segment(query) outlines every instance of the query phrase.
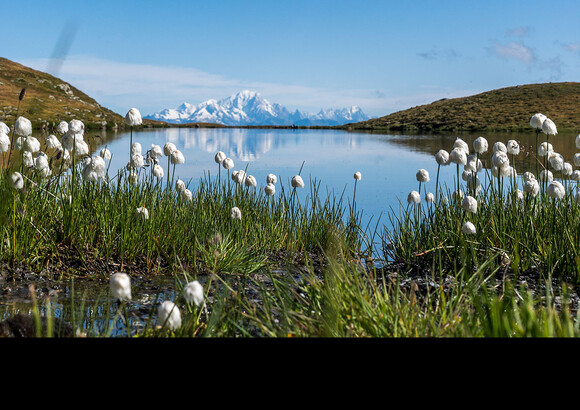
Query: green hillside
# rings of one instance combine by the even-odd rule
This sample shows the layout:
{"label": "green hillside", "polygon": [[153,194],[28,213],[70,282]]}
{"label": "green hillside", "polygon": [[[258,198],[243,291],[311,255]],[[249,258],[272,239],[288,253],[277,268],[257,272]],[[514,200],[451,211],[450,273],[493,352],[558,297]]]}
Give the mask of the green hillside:
{"label": "green hillside", "polygon": [[345,125],[345,127],[364,130],[432,131],[519,131],[530,130],[529,121],[532,115],[538,112],[543,113],[555,122],[559,131],[580,131],[580,83],[573,82],[520,85],[494,90],[467,97],[439,100],[432,103],[415,107],[363,122]]}

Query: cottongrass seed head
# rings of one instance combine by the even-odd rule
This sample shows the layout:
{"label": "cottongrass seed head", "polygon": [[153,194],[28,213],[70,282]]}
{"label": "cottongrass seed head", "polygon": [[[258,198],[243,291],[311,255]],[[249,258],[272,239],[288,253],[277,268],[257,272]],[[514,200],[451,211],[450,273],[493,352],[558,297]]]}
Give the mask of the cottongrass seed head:
{"label": "cottongrass seed head", "polygon": [[181,314],[179,309],[177,305],[172,301],[166,300],[158,306],[157,313],[157,322],[160,327],[170,329],[168,330],[174,331],[181,327]]}
{"label": "cottongrass seed head", "polygon": [[124,301],[131,300],[132,297],[131,292],[131,281],[129,275],[123,272],[118,272],[110,276],[110,292],[112,296],[116,299],[120,301]]}

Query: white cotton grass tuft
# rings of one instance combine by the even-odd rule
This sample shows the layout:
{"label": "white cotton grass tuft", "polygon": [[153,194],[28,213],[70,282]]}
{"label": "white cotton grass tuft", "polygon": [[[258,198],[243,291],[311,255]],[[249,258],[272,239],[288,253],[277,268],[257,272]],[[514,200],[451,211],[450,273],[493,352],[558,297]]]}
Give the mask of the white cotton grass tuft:
{"label": "white cotton grass tuft", "polygon": [[189,189],[185,188],[184,190],[180,192],[181,198],[186,202],[191,202],[193,199],[193,195],[191,191]]}
{"label": "white cotton grass tuft", "polygon": [[544,114],[540,113],[536,113],[531,117],[530,121],[530,125],[535,128],[539,130],[543,129],[542,128],[543,121],[547,118]]}
{"label": "white cotton grass tuft", "polygon": [[32,156],[32,153],[28,151],[22,151],[22,161],[24,166],[28,168],[33,167],[34,165],[34,160]]}
{"label": "white cotton grass tuft", "polygon": [[137,126],[142,124],[142,118],[140,112],[137,108],[131,108],[127,113],[125,117],[125,123],[130,126]]}
{"label": "white cotton grass tuft", "polygon": [[57,131],[61,134],[65,134],[68,130],[68,124],[66,121],[62,121],[58,124],[57,129]]}
{"label": "white cotton grass tuft", "polygon": [[538,196],[539,190],[539,184],[537,180],[535,179],[529,179],[524,181],[523,189],[524,193],[528,194],[534,197]]}
{"label": "white cotton grass tuft", "polygon": [[234,219],[241,220],[242,216],[241,214],[241,210],[237,207],[232,207],[230,213],[231,219]]}
{"label": "white cotton grass tuft", "polygon": [[268,183],[264,189],[266,194],[266,195],[270,196],[274,195],[276,190],[275,189],[275,185],[272,183]]}
{"label": "white cotton grass tuft", "polygon": [[499,152],[507,153],[507,147],[503,142],[499,141],[498,141],[494,143],[493,147],[493,151],[494,153]]}
{"label": "white cotton grass tuft", "polygon": [[360,171],[358,171],[354,173],[354,179],[356,180],[360,180],[362,179],[362,175]]}
{"label": "white cotton grass tuft", "polygon": [[246,174],[244,170],[240,170],[236,171],[233,171],[231,176],[232,180],[238,184],[243,184],[245,180],[246,176]]}
{"label": "white cotton grass tuft", "polygon": [[292,187],[297,188],[303,188],[305,185],[300,175],[296,175],[292,178],[291,183]]}
{"label": "white cotton grass tuft", "polygon": [[430,192],[429,192],[425,194],[425,198],[426,202],[431,203],[433,203],[435,200],[434,194]]}
{"label": "white cotton grass tuft", "polygon": [[468,221],[464,223],[462,227],[462,231],[463,233],[468,235],[472,235],[476,234],[476,229],[473,223]]}
{"label": "white cotton grass tuft", "polygon": [[14,172],[9,176],[8,180],[9,184],[13,189],[20,190],[24,187],[24,182],[22,174],[18,172]]}
{"label": "white cotton grass tuft", "polygon": [[414,190],[408,194],[407,201],[410,204],[418,204],[421,202],[421,198],[419,192],[418,192]]}
{"label": "white cotton grass tuft", "polygon": [[14,128],[14,132],[16,135],[25,137],[31,135],[32,133],[32,125],[30,120],[24,117],[20,116],[19,116],[15,122]]}
{"label": "white cotton grass tuft", "polygon": [[228,157],[223,160],[222,165],[225,169],[232,169],[234,166],[234,161],[230,158]]}
{"label": "white cotton grass tuft", "polygon": [[245,182],[244,180],[245,186],[251,187],[255,187],[257,186],[257,182],[254,176],[250,175],[248,175],[245,180]]}
{"label": "white cotton grass tuft", "polygon": [[174,143],[170,142],[166,142],[163,148],[163,152],[165,156],[171,156],[171,153],[177,149]]}
{"label": "white cotton grass tuft", "polygon": [[454,149],[456,148],[461,149],[466,153],[464,154],[469,155],[469,147],[467,143],[463,140],[461,138],[457,138],[454,143],[453,147]]}
{"label": "white cotton grass tuft", "polygon": [[37,138],[30,136],[28,136],[24,141],[24,149],[32,153],[35,153],[40,151],[40,143]]}
{"label": "white cotton grass tuft", "polygon": [[507,145],[507,153],[511,155],[519,155],[520,151],[520,147],[517,141],[515,140],[508,140]]}
{"label": "white cotton grass tuft", "polygon": [[565,194],[565,189],[563,185],[558,181],[553,180],[548,186],[547,191],[548,196],[549,196],[556,199],[560,199],[564,198]]}
{"label": "white cotton grass tuft", "polygon": [[528,171],[526,171],[522,176],[523,180],[526,181],[532,179],[536,179],[533,173]]}
{"label": "white cotton grass tuft", "polygon": [[491,158],[492,164],[492,165],[499,168],[504,167],[509,165],[509,159],[506,153],[502,151],[495,151]]}
{"label": "white cotton grass tuft", "polygon": [[56,150],[62,150],[62,145],[60,141],[55,135],[51,134],[46,139],[46,143],[47,149]]}
{"label": "white cotton grass tuft", "polygon": [[550,154],[552,151],[553,153],[553,148],[552,144],[545,142],[543,142],[539,145],[538,150],[538,156],[543,157]]}
{"label": "white cotton grass tuft", "polygon": [[131,155],[133,155],[137,154],[142,155],[142,145],[138,142],[133,142],[132,146],[131,147]]}
{"label": "white cotton grass tuft", "polygon": [[0,132],[0,153],[6,152],[9,151],[11,142],[10,139],[10,138],[6,133]]}
{"label": "white cotton grass tuft", "polygon": [[424,182],[422,183],[428,182],[430,181],[430,177],[428,171],[424,169],[419,169],[416,174],[416,178],[418,182]]}
{"label": "white cotton grass tuft", "polygon": [[144,220],[148,220],[149,218],[149,213],[147,208],[143,207],[140,207],[136,208],[136,216],[140,219]]}
{"label": "white cotton grass tuft", "polygon": [[0,122],[0,133],[6,134],[6,135],[10,134],[10,129],[8,125],[1,121]]}
{"label": "white cotton grass tuft", "polygon": [[475,213],[477,212],[477,200],[473,197],[469,195],[468,195],[463,198],[462,203],[462,207],[466,212]]}
{"label": "white cotton grass tuft", "polygon": [[83,122],[80,120],[76,119],[72,119],[68,124],[68,128],[67,132],[73,134],[84,134],[85,127]]}
{"label": "white cotton grass tuft", "polygon": [[153,175],[159,180],[163,179],[164,175],[164,171],[162,167],[158,164],[155,164],[153,168]]}
{"label": "white cotton grass tuft", "polygon": [[162,157],[163,155],[163,150],[160,145],[153,144],[152,143],[151,148],[149,151],[149,156],[154,159],[157,159]]}
{"label": "white cotton grass tuft", "polygon": [[464,169],[469,171],[476,172],[481,172],[483,169],[483,164],[481,160],[475,155],[470,155],[467,157],[467,161],[464,167]]}
{"label": "white cotton grass tuft", "polygon": [[175,190],[178,192],[183,192],[186,188],[184,181],[180,179],[178,179],[175,183]]}
{"label": "white cotton grass tuft", "polygon": [[110,150],[107,148],[105,147],[101,149],[99,155],[105,160],[109,160],[112,158],[112,154]]}
{"label": "white cotton grass tuft", "polygon": [[457,147],[452,149],[452,150],[449,154],[449,161],[455,163],[459,165],[465,165],[467,162],[467,152],[462,149]]}
{"label": "white cotton grass tuft", "polygon": [[562,169],[562,174],[566,176],[571,176],[573,172],[573,168],[572,164],[568,162],[564,162]]}
{"label": "white cotton grass tuft", "polygon": [[266,182],[268,184],[276,184],[277,182],[277,176],[275,174],[271,173],[267,175]]}
{"label": "white cotton grass tuft", "polygon": [[144,166],[144,157],[140,154],[133,154],[130,161],[127,166],[127,169],[131,169],[140,168]]}
{"label": "white cotton grass tuft", "polygon": [[549,154],[548,159],[549,162],[553,169],[557,171],[561,171],[563,167],[564,163],[564,158],[562,155],[558,153],[553,152]]}
{"label": "white cotton grass tuft", "polygon": [[181,318],[181,313],[177,305],[173,302],[169,300],[166,300],[159,305],[157,311],[157,322],[160,327],[170,329],[168,330],[174,331],[180,328],[182,323]]}
{"label": "white cotton grass tuft", "polygon": [[123,272],[117,272],[111,276],[109,281],[110,287],[110,292],[113,297],[119,301],[127,301],[132,299],[131,290],[131,281],[129,275]]}
{"label": "white cotton grass tuft", "polygon": [[186,284],[183,288],[183,295],[186,301],[191,304],[194,304],[199,307],[199,306],[203,305],[204,301],[204,294],[203,287],[199,281],[195,280]]}
{"label": "white cotton grass tuft", "polygon": [[542,124],[542,132],[548,135],[556,135],[557,133],[557,128],[555,124],[551,119],[547,118],[546,118]]}
{"label": "white cotton grass tuft", "polygon": [[438,151],[435,156],[436,161],[439,165],[444,166],[449,164],[449,153],[445,150],[442,149]]}
{"label": "white cotton grass tuft", "polygon": [[214,159],[216,163],[220,164],[226,159],[226,155],[224,152],[220,151],[218,151],[215,155]]}
{"label": "white cotton grass tuft", "polygon": [[473,143],[474,151],[479,154],[482,154],[488,151],[488,142],[485,138],[480,136],[481,137],[476,138]]}

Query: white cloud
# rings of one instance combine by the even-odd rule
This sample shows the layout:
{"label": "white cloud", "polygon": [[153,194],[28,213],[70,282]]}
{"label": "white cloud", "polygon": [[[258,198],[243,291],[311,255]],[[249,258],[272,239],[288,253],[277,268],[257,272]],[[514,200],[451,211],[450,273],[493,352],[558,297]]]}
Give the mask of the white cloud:
{"label": "white cloud", "polygon": [[510,60],[510,59],[517,60],[523,62],[527,64],[531,64],[536,61],[536,57],[534,51],[529,47],[521,43],[510,42],[510,43],[503,45],[496,42],[492,47],[491,50],[495,55],[503,59]]}

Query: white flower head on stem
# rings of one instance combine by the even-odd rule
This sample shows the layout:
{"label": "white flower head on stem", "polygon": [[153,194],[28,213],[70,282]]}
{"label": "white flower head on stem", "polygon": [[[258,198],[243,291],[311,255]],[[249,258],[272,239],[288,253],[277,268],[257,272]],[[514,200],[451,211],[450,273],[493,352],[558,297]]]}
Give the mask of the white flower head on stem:
{"label": "white flower head on stem", "polygon": [[243,184],[245,180],[246,176],[246,174],[244,170],[240,170],[238,171],[233,171],[232,176],[231,175],[232,180],[238,184]]}
{"label": "white flower head on stem", "polygon": [[149,149],[149,154],[151,158],[156,159],[161,158],[163,155],[163,150],[160,145],[152,144],[150,151]]}
{"label": "white flower head on stem", "polygon": [[166,300],[158,306],[157,312],[157,316],[158,325],[169,330],[174,331],[181,327],[181,314],[179,309],[177,305],[172,301]]}
{"label": "white flower head on stem", "polygon": [[133,142],[131,149],[131,155],[133,155],[137,154],[142,155],[142,145],[138,142]]}
{"label": "white flower head on stem", "polygon": [[292,178],[291,183],[292,187],[297,188],[303,188],[305,185],[300,175],[296,175]]}
{"label": "white flower head on stem", "polygon": [[568,162],[564,162],[562,170],[563,175],[569,176],[572,175],[573,171],[573,165]]}
{"label": "white flower head on stem", "polygon": [[125,117],[125,121],[127,125],[132,126],[137,126],[142,124],[142,118],[140,113],[138,109],[136,108],[131,108],[127,113]]}
{"label": "white flower head on stem", "polygon": [[557,129],[555,124],[551,119],[547,118],[546,118],[542,124],[542,132],[548,135],[556,135],[557,133]]}
{"label": "white flower head on stem", "polygon": [[531,195],[534,197],[538,195],[539,191],[539,184],[537,180],[535,179],[528,179],[524,181],[523,191],[527,194]]}
{"label": "white flower head on stem", "polygon": [[453,146],[454,150],[456,148],[461,149],[465,152],[466,156],[469,155],[469,147],[467,143],[463,140],[459,138],[457,138]]}
{"label": "white flower head on stem", "polygon": [[193,198],[192,193],[189,189],[185,189],[180,193],[182,198],[185,202],[191,202]]}
{"label": "white flower head on stem", "polygon": [[462,207],[466,212],[475,213],[477,212],[477,200],[473,197],[469,195],[468,195],[463,198],[462,203]]}
{"label": "white flower head on stem", "polygon": [[215,156],[214,159],[216,163],[220,164],[226,159],[226,155],[224,152],[220,151],[218,151]]}
{"label": "white flower head on stem", "polygon": [[546,117],[545,115],[540,113],[536,113],[531,117],[530,121],[530,125],[535,128],[540,130],[542,129],[542,125]]}
{"label": "white flower head on stem", "polygon": [[23,151],[22,154],[22,158],[23,164],[24,166],[29,168],[34,166],[34,160],[32,156],[32,153],[28,151]]}
{"label": "white flower head on stem", "polygon": [[137,208],[136,209],[136,215],[139,219],[148,220],[149,218],[149,213],[147,208],[143,207],[139,207]]}
{"label": "white flower head on stem", "polygon": [[82,121],[77,119],[74,119],[69,122],[67,132],[71,133],[72,134],[84,134],[85,127],[83,122]]}
{"label": "white flower head on stem", "polygon": [[175,183],[175,190],[178,192],[182,192],[186,189],[184,181],[183,181],[180,179],[178,179]]}
{"label": "white flower head on stem", "polygon": [[433,203],[435,199],[434,194],[430,192],[428,192],[427,194],[426,192],[425,198],[426,202],[431,203]]}
{"label": "white flower head on stem", "polygon": [[503,142],[499,141],[495,143],[494,142],[493,151],[494,153],[499,152],[507,153],[507,148],[505,144]]}
{"label": "white flower head on stem", "polygon": [[275,194],[275,185],[271,183],[268,183],[265,188],[265,191],[266,195],[271,196]]}
{"label": "white flower head on stem", "polygon": [[241,220],[242,216],[241,214],[241,210],[237,207],[233,207],[232,206],[230,215],[232,219],[234,219]]}
{"label": "white flower head on stem", "polygon": [[29,136],[25,139],[24,144],[24,149],[32,153],[36,153],[36,152],[40,151],[40,143],[37,138],[30,136]]}
{"label": "white flower head on stem", "polygon": [[24,184],[23,175],[18,172],[13,172],[9,177],[8,181],[10,186],[14,189],[19,190],[23,188]]}
{"label": "white flower head on stem", "polygon": [[472,223],[468,221],[463,224],[462,229],[463,233],[469,235],[473,235],[476,233],[476,229],[473,223]]}
{"label": "white flower head on stem", "polygon": [[410,204],[418,204],[421,202],[421,198],[419,193],[417,191],[413,190],[408,194],[407,201]]}
{"label": "white flower head on stem", "polygon": [[62,121],[58,124],[57,129],[57,131],[62,134],[65,134],[68,130],[68,124],[66,121]]}
{"label": "white flower head on stem", "polygon": [[267,175],[266,182],[268,184],[276,184],[277,182],[277,176],[274,174],[271,173]]}
{"label": "white flower head on stem", "polygon": [[48,149],[58,150],[62,150],[62,145],[58,138],[54,135],[50,134],[46,139],[46,144]]}
{"label": "white flower head on stem", "polygon": [[132,169],[139,168],[144,166],[144,157],[140,154],[133,154],[129,163],[127,167],[128,169]]}
{"label": "white flower head on stem", "polygon": [[24,117],[21,116],[17,118],[17,119],[14,126],[14,131],[16,135],[26,137],[32,134],[32,126],[31,121]]}
{"label": "white flower head on stem", "polygon": [[234,166],[234,162],[231,158],[227,157],[229,158],[225,158],[222,162],[222,166],[226,169],[232,169]]}
{"label": "white flower head on stem", "polygon": [[518,155],[520,151],[520,147],[517,141],[513,140],[508,140],[507,145],[507,153],[513,155]]}
{"label": "white flower head on stem", "polygon": [[435,156],[436,161],[439,165],[444,166],[449,164],[449,153],[445,150],[442,149],[438,151]]}
{"label": "white flower head on stem", "polygon": [[183,293],[184,297],[189,304],[194,303],[197,307],[201,306],[204,302],[203,286],[196,280],[193,281],[188,283],[183,289]]}
{"label": "white flower head on stem", "polygon": [[479,137],[475,139],[473,144],[475,152],[476,152],[480,154],[487,152],[488,148],[488,142],[485,138],[480,136],[481,137]]}
{"label": "white flower head on stem", "polygon": [[10,134],[10,129],[8,125],[1,121],[0,122],[0,133],[6,134],[6,135]]}
{"label": "white flower head on stem", "polygon": [[177,149],[175,145],[171,142],[166,142],[163,148],[163,152],[165,156],[171,156],[171,153]]}
{"label": "white flower head on stem", "polygon": [[155,177],[159,180],[161,180],[162,179],[164,175],[164,171],[162,167],[158,164],[155,164],[153,168],[153,173]]}
{"label": "white flower head on stem", "polygon": [[449,161],[460,165],[465,165],[467,162],[467,155],[466,153],[463,149],[455,147],[457,148],[453,148],[449,155]]}
{"label": "white flower head on stem", "polygon": [[564,157],[560,154],[559,153],[551,152],[548,157],[550,164],[553,168],[554,170],[558,171],[562,170],[564,163]]}
{"label": "white flower head on stem", "polygon": [[504,167],[509,165],[509,159],[506,153],[502,151],[497,151],[492,155],[491,159],[493,166],[495,166],[499,168]]}
{"label": "white flower head on stem", "polygon": [[416,174],[416,178],[418,182],[429,182],[430,180],[429,174],[427,170],[423,169],[419,169]]}
{"label": "white flower head on stem", "polygon": [[547,192],[548,196],[549,196],[556,199],[560,199],[564,198],[565,194],[565,190],[563,185],[558,181],[552,181],[548,186]]}
{"label": "white flower head on stem", "polygon": [[110,150],[109,149],[105,147],[106,148],[102,148],[99,155],[105,160],[109,160],[112,158],[112,154]]}
{"label": "white flower head on stem", "polygon": [[538,148],[538,156],[543,157],[550,154],[552,151],[553,153],[553,148],[552,144],[545,142],[544,142],[540,144]]}
{"label": "white flower head on stem", "polygon": [[517,173],[515,168],[509,165],[505,165],[507,166],[500,167],[499,170],[499,175],[502,177],[508,177],[515,178],[517,177]]}
{"label": "white flower head on stem", "polygon": [[528,180],[533,179],[535,180],[535,178],[534,174],[528,171],[526,171],[522,176],[524,182]]}
{"label": "white flower head on stem", "polygon": [[116,299],[120,301],[124,301],[131,300],[132,297],[131,292],[131,281],[129,275],[122,272],[118,272],[110,276],[110,292],[112,296]]}
{"label": "white flower head on stem", "polygon": [[360,180],[362,179],[362,175],[360,171],[358,171],[354,173],[354,179],[356,180]]}
{"label": "white flower head on stem", "polygon": [[257,186],[257,182],[254,176],[250,175],[248,175],[245,180],[245,185],[249,187],[255,187]]}
{"label": "white flower head on stem", "polygon": [[10,137],[6,134],[2,132],[0,132],[0,153],[7,152],[10,148],[11,140],[10,142]]}
{"label": "white flower head on stem", "polygon": [[185,161],[185,159],[183,153],[179,150],[177,149],[171,153],[170,158],[171,163],[175,165],[179,164],[183,164]]}

